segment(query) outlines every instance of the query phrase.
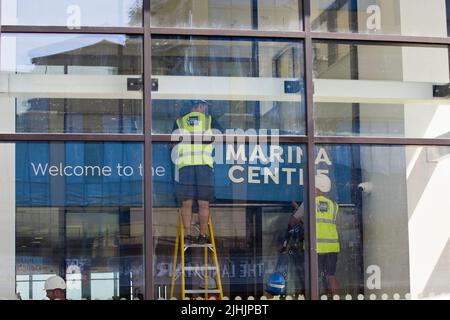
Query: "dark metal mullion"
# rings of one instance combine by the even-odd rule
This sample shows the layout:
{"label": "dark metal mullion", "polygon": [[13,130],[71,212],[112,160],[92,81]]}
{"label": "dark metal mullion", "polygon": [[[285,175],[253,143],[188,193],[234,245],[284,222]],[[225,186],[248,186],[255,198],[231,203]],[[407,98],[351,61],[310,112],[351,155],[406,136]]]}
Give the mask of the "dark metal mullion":
{"label": "dark metal mullion", "polygon": [[350,33],[328,32],[311,32],[310,35],[315,40],[328,40],[351,41],[360,41],[388,43],[405,44],[427,44],[442,45],[446,45],[450,44],[450,37],[445,38],[441,37],[432,37],[410,36],[392,35],[366,34]]}
{"label": "dark metal mullion", "polygon": [[438,146],[450,146],[450,139],[446,139],[420,138],[381,138],[359,137],[316,137],[315,142],[319,144],[354,144],[377,145],[398,145],[421,146],[427,146],[431,145]]}
{"label": "dark metal mullion", "polygon": [[49,141],[47,142],[56,141],[94,141],[133,142],[140,142],[144,141],[144,135],[138,134],[127,134],[123,135],[119,134],[85,134],[87,133],[79,134],[55,133],[41,133],[43,134],[35,133],[5,133],[0,135],[0,142],[5,141],[5,142],[24,141]]}
{"label": "dark metal mullion", "polygon": [[[245,142],[252,142],[256,139],[260,139],[270,142],[272,138],[282,143],[307,143],[308,141],[307,137],[303,136],[280,136],[260,135],[256,136],[248,135],[243,136],[239,135],[229,135],[226,134],[222,135],[212,135],[213,139],[218,136],[219,141],[237,141],[241,141],[243,138]],[[172,137],[177,137],[176,135],[166,134],[152,134],[152,142],[173,142]],[[181,141],[183,136],[179,135],[178,141]]]}
{"label": "dark metal mullion", "polygon": [[[315,143],[322,144],[371,144],[378,145],[382,144],[387,145],[421,145],[425,146],[429,145],[450,146],[450,139],[434,138],[400,138],[378,137],[352,137],[344,136],[340,137],[336,136],[325,137],[325,136],[318,137],[314,137]],[[301,136],[280,136],[276,137],[281,143],[309,143],[309,137]],[[157,142],[171,142],[172,135],[168,134],[152,134],[152,141]],[[236,139],[237,137],[242,138],[241,136],[233,135],[221,135],[224,142],[227,139]],[[254,141],[255,136],[245,135],[245,141]],[[260,138],[267,139],[267,141],[271,141],[271,136],[257,136]],[[181,142],[181,135],[180,140]]]}
{"label": "dark metal mullion", "polygon": [[301,31],[270,31],[248,30],[222,29],[202,29],[198,28],[194,29],[182,28],[164,28],[152,27],[151,30],[152,35],[160,35],[183,36],[183,35],[190,36],[213,36],[236,37],[269,38],[305,38],[305,32]]}
{"label": "dark metal mullion", "polygon": [[[352,41],[365,41],[377,43],[379,42],[413,44],[423,44],[446,45],[450,45],[450,37],[429,37],[415,36],[393,35],[366,34],[334,32],[314,32],[308,31],[309,34],[313,40],[329,40]],[[151,28],[151,33],[157,35],[171,35],[175,36],[179,35],[202,36],[225,36],[248,37],[256,37],[271,38],[275,37],[282,38],[288,38],[303,39],[307,36],[306,27],[306,23],[304,23],[305,31],[270,31],[248,30],[218,29],[193,29],[171,28]]]}
{"label": "dark metal mullion", "polygon": [[315,189],[315,164],[314,160],[315,156],[314,131],[313,100],[313,44],[311,34],[311,13],[310,0],[303,0],[304,16],[304,25],[306,34],[304,42],[305,60],[305,81],[306,91],[305,100],[306,104],[307,148],[308,185],[307,192],[308,206],[304,209],[307,210],[308,225],[309,247],[308,245],[310,292],[310,300],[318,300],[319,296],[318,269],[317,241],[316,238]]}
{"label": "dark metal mullion", "polygon": [[[411,36],[370,34],[314,32],[309,32],[309,35],[315,40],[337,40],[381,42],[387,42],[411,44],[425,44],[446,45],[450,45],[450,37],[433,37]],[[302,39],[306,37],[306,32],[300,31],[269,31],[247,30],[219,29],[192,29],[170,28],[150,28],[150,34],[173,35],[201,35],[211,36],[264,37],[271,38],[273,37]],[[82,27],[79,29],[68,29],[67,27],[37,26],[1,26],[1,33],[64,33],[69,34],[73,33],[82,34],[133,34],[140,35],[144,34],[145,28],[137,27]]]}
{"label": "dark metal mullion", "polygon": [[252,27],[254,30],[258,30],[259,29],[259,25],[258,8],[258,0],[252,0],[251,6],[252,8]]}
{"label": "dark metal mullion", "polygon": [[[359,80],[359,72],[358,49],[358,45],[350,45],[350,51],[349,55],[350,63],[350,78],[353,80]],[[352,131],[355,135],[360,133],[361,120],[360,117],[360,103],[352,103]]]}
{"label": "dark metal mullion", "polygon": [[[350,74],[352,80],[359,80],[359,72],[358,49],[358,45],[350,45],[350,56],[349,54],[350,62],[350,68],[351,76]],[[348,21],[349,21],[350,30],[354,31],[358,31],[359,27],[358,24],[358,4],[356,0],[351,0],[350,4]],[[360,103],[352,103],[352,133],[360,133]]]}
{"label": "dark metal mullion", "polygon": [[144,28],[140,27],[85,27],[70,29],[64,26],[26,26],[18,25],[16,26],[8,25],[1,27],[2,33],[65,33],[69,34],[73,33],[96,34],[130,34],[140,35],[144,34]]}
{"label": "dark metal mullion", "polygon": [[144,83],[144,155],[144,230],[144,243],[145,287],[145,300],[151,300],[155,299],[154,293],[153,276],[153,257],[154,253],[153,238],[152,181],[152,117],[151,94],[152,90],[151,69],[151,31],[150,27],[151,23],[150,0],[144,0],[143,6],[144,20],[144,55],[143,59]]}
{"label": "dark metal mullion", "polygon": [[[252,44],[252,77],[256,77],[259,78],[259,73],[260,75],[259,68],[259,42],[253,39]],[[261,105],[260,101],[256,101],[255,104],[255,129],[259,131],[260,130],[261,122]],[[247,105],[246,103],[247,107],[248,109],[248,103]]]}

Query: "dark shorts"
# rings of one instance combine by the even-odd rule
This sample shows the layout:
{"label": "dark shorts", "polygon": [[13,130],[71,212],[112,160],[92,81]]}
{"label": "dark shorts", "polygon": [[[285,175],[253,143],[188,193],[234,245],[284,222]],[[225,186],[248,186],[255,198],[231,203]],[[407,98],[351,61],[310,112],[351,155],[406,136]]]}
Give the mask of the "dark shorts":
{"label": "dark shorts", "polygon": [[335,275],[336,271],[337,259],[337,253],[328,253],[324,254],[320,254],[318,255],[318,259],[319,275],[323,273],[327,276],[331,276]]}
{"label": "dark shorts", "polygon": [[177,196],[180,201],[189,200],[201,200],[213,202],[214,198],[214,180],[213,169],[205,164],[201,166],[188,166],[184,167],[179,170],[179,182],[176,184],[177,188]]}

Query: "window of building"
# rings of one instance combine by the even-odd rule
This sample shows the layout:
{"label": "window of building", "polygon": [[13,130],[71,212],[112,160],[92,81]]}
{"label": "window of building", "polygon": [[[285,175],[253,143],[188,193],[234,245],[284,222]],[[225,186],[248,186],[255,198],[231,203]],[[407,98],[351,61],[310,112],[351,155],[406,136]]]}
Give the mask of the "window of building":
{"label": "window of building", "polygon": [[431,0],[427,1],[417,0],[402,1],[400,0],[380,0],[376,1],[368,0],[339,0],[335,1],[323,0],[311,0],[311,26],[313,31],[332,32],[360,33],[390,35],[418,36],[435,37],[446,37],[448,33],[447,30],[447,15],[448,1],[444,0]]}
{"label": "window of building", "polygon": [[[13,220],[2,225],[2,240],[5,255],[9,258],[8,252],[15,252],[15,262],[5,258],[5,277],[16,274],[18,291],[23,299],[45,299],[44,282],[52,274],[63,276],[67,284],[67,299],[100,299],[131,298],[144,289],[143,260],[143,185],[142,168],[143,160],[142,143],[106,143],[68,142],[64,143],[22,142],[13,144],[2,144],[2,182],[11,193],[1,195],[5,222],[7,217]],[[14,167],[15,173],[5,174]]]}
{"label": "window of building", "polygon": [[[431,294],[436,295],[449,295],[449,285],[445,266],[448,261],[449,241],[445,211],[439,209],[446,206],[446,192],[448,188],[449,160],[448,162],[449,147],[419,146],[340,145],[318,145],[315,152],[329,155],[329,162],[324,161],[316,165],[316,170],[327,170],[326,174],[331,182],[331,191],[324,195],[339,205],[336,222],[340,247],[337,251],[337,263],[334,264],[336,277],[338,281],[337,294],[342,297],[349,295],[356,297],[360,294],[369,299],[371,295],[378,299],[402,299],[409,294],[414,299],[427,297]],[[331,284],[319,278],[324,288]],[[330,253],[321,253],[319,249],[319,265],[321,256]],[[318,229],[325,227],[319,223]],[[331,231],[321,230],[323,234]]]}
{"label": "window of building", "polygon": [[450,97],[448,87],[450,82],[449,53],[447,46],[416,46],[382,45],[358,43],[314,42],[314,77],[315,93],[314,97],[315,107],[314,113],[316,134],[322,136],[372,136],[418,138],[442,138],[447,136],[450,128],[446,120],[450,110]]}
{"label": "window of building", "polygon": [[449,236],[445,215],[449,140],[450,81],[449,20],[450,0],[89,0],[2,0],[0,6],[0,219],[1,267],[0,298],[47,299],[43,287],[48,276],[61,275],[67,283],[67,299],[239,298],[246,299],[427,299],[450,294],[446,273]]}
{"label": "window of building", "polygon": [[302,43],[284,40],[274,40],[219,38],[155,37],[152,41],[152,78],[159,86],[152,91],[153,111],[153,133],[172,133],[176,119],[190,111],[192,100],[201,99],[209,101],[208,112],[217,123],[222,132],[240,130],[263,130],[277,129],[280,134],[288,134],[305,135],[305,128],[303,48]]}
{"label": "window of building", "polygon": [[3,88],[0,130],[4,133],[142,133],[143,96],[142,91],[142,38],[138,36],[77,34],[73,35],[41,34],[2,34],[1,39],[1,48],[2,62],[0,67],[2,83],[9,84]]}
{"label": "window of building", "polygon": [[255,0],[208,0],[204,1],[190,0],[159,0],[151,2],[152,26],[159,27],[230,29],[283,30],[298,31],[302,29],[302,1],[294,0]]}
{"label": "window of building", "polygon": [[133,26],[142,26],[143,17],[142,12],[143,0],[97,0],[93,1],[87,0],[42,0],[38,1],[28,0],[3,0],[1,6],[1,23],[4,25],[22,25],[45,26],[64,26],[73,29],[79,29],[80,27],[107,26],[122,27]]}
{"label": "window of building", "polygon": [[[155,249],[154,278],[155,291],[167,294],[166,299],[171,291],[174,297],[182,298],[182,267],[181,256],[178,252],[178,262],[174,268],[174,249],[176,245],[180,215],[188,213],[184,211],[185,202],[192,195],[193,202],[191,235],[195,238],[199,235],[201,226],[199,220],[200,204],[197,200],[208,201],[217,251],[219,273],[224,295],[230,297],[261,296],[270,293],[276,296],[276,292],[267,287],[270,277],[277,272],[285,275],[286,293],[297,296],[306,294],[308,281],[305,259],[307,232],[307,223],[299,218],[295,220],[292,215],[302,203],[306,206],[306,151],[303,145],[284,144],[280,145],[258,143],[254,144],[215,144],[213,172],[210,181],[199,181],[195,188],[190,181],[186,180],[186,174],[201,177],[207,169],[197,166],[197,173],[191,173],[194,166],[183,167],[171,158],[175,152],[171,144],[159,143],[153,145],[153,163],[158,173],[153,178],[153,200]],[[186,269],[186,290],[201,290],[205,280],[203,248],[188,247],[185,256],[185,266],[194,270]],[[208,264],[211,268],[208,272],[209,283],[217,289],[217,272],[211,254]],[[195,194],[190,194],[191,188],[195,189]]]}

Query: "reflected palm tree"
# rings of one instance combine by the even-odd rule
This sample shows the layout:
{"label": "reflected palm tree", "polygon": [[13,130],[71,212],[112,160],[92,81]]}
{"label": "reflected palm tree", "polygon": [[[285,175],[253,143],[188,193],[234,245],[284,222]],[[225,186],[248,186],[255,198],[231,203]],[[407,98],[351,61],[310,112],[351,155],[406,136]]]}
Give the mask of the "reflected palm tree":
{"label": "reflected palm tree", "polygon": [[141,26],[143,23],[143,0],[136,0],[131,6],[128,12],[129,16],[129,25],[132,26]]}

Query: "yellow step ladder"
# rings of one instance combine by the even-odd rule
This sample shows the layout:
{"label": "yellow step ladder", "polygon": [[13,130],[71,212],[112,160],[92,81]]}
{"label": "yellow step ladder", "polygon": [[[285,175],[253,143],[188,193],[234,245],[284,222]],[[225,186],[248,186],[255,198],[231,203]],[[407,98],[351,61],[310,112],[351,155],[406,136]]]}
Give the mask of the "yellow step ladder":
{"label": "yellow step ladder", "polygon": [[[170,297],[174,298],[174,290],[176,277],[177,263],[179,251],[180,251],[181,263],[181,299],[185,299],[187,294],[204,294],[204,298],[208,299],[210,293],[218,293],[221,300],[223,299],[223,292],[218,261],[211,216],[209,218],[208,224],[211,243],[201,244],[185,244],[184,239],[184,230],[181,212],[180,208],[179,214],[175,246],[173,258],[172,277],[170,293]],[[204,289],[190,290],[186,290],[185,285],[185,279],[186,271],[204,271]],[[185,266],[185,253],[188,248],[204,248],[204,266]],[[208,289],[208,271],[214,270],[217,285],[217,289]],[[213,266],[209,266],[209,252],[212,252],[214,264]]]}

